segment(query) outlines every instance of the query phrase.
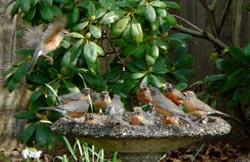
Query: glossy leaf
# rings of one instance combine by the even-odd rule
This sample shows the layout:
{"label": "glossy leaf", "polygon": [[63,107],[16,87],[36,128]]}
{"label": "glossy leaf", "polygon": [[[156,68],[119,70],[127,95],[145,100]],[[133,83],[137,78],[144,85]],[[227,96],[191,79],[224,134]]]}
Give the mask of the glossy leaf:
{"label": "glossy leaf", "polygon": [[130,20],[130,17],[129,16],[125,16],[122,18],[112,27],[111,32],[112,37],[116,37],[120,35],[126,28],[127,27]]}
{"label": "glossy leaf", "polygon": [[35,132],[36,126],[36,124],[34,123],[32,123],[28,125],[24,130],[21,135],[21,140],[25,143],[26,143],[31,139]]}
{"label": "glossy leaf", "polygon": [[68,91],[69,93],[74,92],[80,92],[79,88],[71,82],[70,81],[64,80],[63,82],[65,87]]}
{"label": "glossy leaf", "polygon": [[135,18],[132,20],[131,29],[131,34],[136,42],[137,43],[139,43],[143,41],[143,32],[141,26],[141,25]]}
{"label": "glossy leaf", "polygon": [[85,60],[88,62],[86,63],[93,64],[96,60],[97,56],[97,52],[95,44],[93,42],[89,42],[85,44],[84,47],[84,54]]}
{"label": "glossy leaf", "polygon": [[75,25],[72,29],[72,30],[77,31],[79,31],[85,28],[85,26],[86,28],[89,23],[88,21],[83,21],[85,22],[82,22],[78,24]]}
{"label": "glossy leaf", "polygon": [[74,24],[79,21],[80,15],[79,9],[76,7],[74,7],[70,15],[68,16],[70,17],[69,20],[72,26],[73,23]]}
{"label": "glossy leaf", "polygon": [[20,5],[21,9],[25,12],[28,12],[30,10],[30,6],[31,0],[20,0]]}
{"label": "glossy leaf", "polygon": [[154,1],[153,1],[149,3],[151,5],[155,7],[164,8],[168,7],[167,6],[167,4],[162,1],[158,0]]}
{"label": "glossy leaf", "polygon": [[97,38],[101,38],[102,33],[100,28],[96,26],[92,25],[90,27],[90,33],[91,33],[93,37]]}
{"label": "glossy leaf", "polygon": [[145,9],[145,16],[148,21],[152,23],[155,22],[156,17],[156,13],[154,7],[150,6],[152,5],[147,5]]}
{"label": "glossy leaf", "polygon": [[19,111],[21,112],[17,112],[15,115],[15,117],[18,121],[18,119],[24,119],[28,120],[36,118],[36,114],[30,111]]}
{"label": "glossy leaf", "polygon": [[42,18],[46,21],[51,21],[53,19],[54,13],[53,15],[53,10],[49,7],[42,4],[40,10],[39,9]]}
{"label": "glossy leaf", "polygon": [[100,23],[105,24],[110,24],[114,22],[119,19],[119,17],[118,13],[114,12],[115,11],[111,11],[107,13],[106,13],[101,20]]}

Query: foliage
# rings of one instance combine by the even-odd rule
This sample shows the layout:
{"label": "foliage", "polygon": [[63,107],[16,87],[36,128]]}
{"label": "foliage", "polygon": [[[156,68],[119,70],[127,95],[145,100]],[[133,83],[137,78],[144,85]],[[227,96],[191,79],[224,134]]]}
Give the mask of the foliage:
{"label": "foliage", "polygon": [[[24,77],[29,87],[33,92],[30,98],[29,110],[25,112],[20,112],[15,116],[19,119],[28,119],[29,123],[25,129],[22,136],[22,142],[47,146],[53,141],[54,136],[50,133],[48,128],[49,124],[43,121],[52,121],[56,120],[55,115],[48,114],[47,116],[38,112],[38,107],[55,105],[59,104],[58,95],[65,94],[71,92],[77,92],[86,85],[91,88],[97,91],[107,90],[121,95],[126,103],[130,103],[128,100],[129,95],[133,94],[141,82],[146,82],[149,84],[159,87],[167,81],[175,82],[180,89],[185,89],[188,83],[188,79],[194,74],[189,68],[192,63],[192,57],[187,53],[188,47],[187,43],[191,40],[191,36],[179,33],[169,34],[172,28],[177,22],[174,16],[170,14],[170,10],[179,10],[179,6],[176,2],[161,0],[152,0],[148,1],[142,0],[87,0],[83,1],[75,0],[17,0],[13,2],[11,13],[12,16],[18,14],[33,25],[45,24],[51,22],[55,18],[64,14],[68,16],[68,22],[67,29],[71,32],[69,36],[65,38],[58,49],[50,53],[54,60],[53,65],[41,58],[39,60],[35,68],[31,73],[27,73],[29,62],[34,51],[29,49],[20,49],[17,54],[23,56],[23,60],[18,62],[8,70],[5,86],[11,91],[16,90]],[[109,58],[109,54],[114,58],[108,69],[104,73],[101,67],[100,59]],[[112,49],[112,53],[108,52],[107,46]]]}
{"label": "foliage", "polygon": [[101,162],[108,161],[116,162],[120,161],[117,159],[117,153],[114,153],[114,154],[111,161],[104,158],[104,151],[105,150],[101,149],[97,151],[94,146],[89,147],[87,144],[77,139],[76,138],[76,142],[72,146],[66,137],[63,137],[64,142],[66,145],[66,147],[70,153],[71,157],[67,157],[67,155],[65,154],[61,156],[56,156],[55,159],[58,159],[62,161],[62,162],[77,161],[84,161],[89,162],[94,161]]}
{"label": "foliage", "polygon": [[[235,47],[230,47],[228,50],[227,55],[222,58],[218,58],[216,61],[216,67],[220,70],[220,74],[211,75],[205,78],[203,82],[208,85],[206,92],[210,93],[214,93],[219,92],[222,96],[226,96],[230,101],[228,106],[232,108],[238,108],[243,107],[248,108],[250,104],[250,84],[249,86],[250,80],[250,44],[248,46],[242,49]],[[250,121],[249,113],[245,113],[242,120],[246,119]]]}

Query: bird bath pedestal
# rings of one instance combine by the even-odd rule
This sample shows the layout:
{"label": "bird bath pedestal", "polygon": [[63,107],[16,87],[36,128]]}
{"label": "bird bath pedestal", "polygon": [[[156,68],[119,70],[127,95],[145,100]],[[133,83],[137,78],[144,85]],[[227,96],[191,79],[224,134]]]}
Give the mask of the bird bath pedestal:
{"label": "bird bath pedestal", "polygon": [[[105,150],[109,152],[119,152],[119,158],[124,162],[155,162],[159,160],[164,153],[183,147],[187,146],[195,142],[201,141],[205,138],[212,138],[224,135],[230,132],[231,126],[223,119],[216,117],[210,117],[208,124],[199,124],[199,126],[191,126],[188,124],[184,123],[179,127],[161,124],[161,115],[156,116],[152,125],[143,125],[139,126],[135,125],[130,125],[129,123],[132,113],[130,112],[126,112],[123,117],[125,122],[118,125],[104,124],[88,124],[82,121],[76,121],[64,118],[59,120],[51,126],[52,131],[68,137],[76,137]],[[101,115],[96,115],[97,117]]]}

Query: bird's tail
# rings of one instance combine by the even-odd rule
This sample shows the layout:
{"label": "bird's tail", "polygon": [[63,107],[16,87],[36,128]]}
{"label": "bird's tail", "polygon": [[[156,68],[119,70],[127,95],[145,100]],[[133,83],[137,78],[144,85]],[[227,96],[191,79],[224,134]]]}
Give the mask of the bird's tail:
{"label": "bird's tail", "polygon": [[208,116],[210,115],[214,115],[215,114],[223,116],[223,117],[231,119],[237,122],[242,123],[240,120],[233,117],[232,116],[222,112],[218,111],[216,111],[209,113]]}
{"label": "bird's tail", "polygon": [[51,106],[53,107],[40,107],[39,110],[50,110],[58,112],[62,114],[63,116],[68,117],[67,112],[68,111],[60,109],[56,107]]}
{"label": "bird's tail", "polygon": [[38,59],[42,54],[42,51],[38,49],[36,49],[33,55],[32,60],[29,67],[29,71],[32,71],[33,70]]}

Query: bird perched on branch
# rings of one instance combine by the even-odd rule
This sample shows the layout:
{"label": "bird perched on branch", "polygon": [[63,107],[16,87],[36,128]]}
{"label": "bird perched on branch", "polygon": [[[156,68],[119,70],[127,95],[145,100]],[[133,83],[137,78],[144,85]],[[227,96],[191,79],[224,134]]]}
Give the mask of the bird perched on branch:
{"label": "bird perched on branch", "polygon": [[43,31],[38,27],[31,28],[27,30],[24,37],[27,43],[30,47],[35,49],[30,66],[30,70],[32,70],[34,67],[37,61],[40,56],[43,56],[50,60],[53,64],[53,60],[51,57],[47,56],[48,53],[56,49],[60,44],[66,34],[68,34],[68,32],[66,29],[65,31],[66,19],[65,17],[61,17],[51,24],[50,23],[45,31]]}
{"label": "bird perched on branch", "polygon": [[81,100],[89,102],[93,101],[91,99],[91,90],[89,88],[85,88],[80,91],[82,92],[71,93],[60,96],[59,97],[63,102],[64,103],[69,103],[73,101],[77,101]]}
{"label": "bird perched on branch", "polygon": [[182,92],[175,88],[174,85],[173,85],[170,83],[168,83],[164,89],[165,90],[164,95],[177,105],[179,106],[179,105],[183,104],[185,97]]}
{"label": "bird perched on branch", "polygon": [[111,102],[107,107],[105,111],[105,115],[106,113],[110,118],[110,123],[120,123],[122,121],[122,117],[125,111],[124,105],[122,101],[121,100],[120,96],[118,94],[114,94]]}
{"label": "bird perched on branch", "polygon": [[38,109],[43,110],[51,110],[56,111],[62,114],[63,116],[73,118],[77,118],[82,117],[86,112],[87,114],[90,105],[89,102],[82,100],[78,101],[73,101],[69,103],[65,104],[57,105],[59,106],[45,107],[41,107]]}
{"label": "bird perched on branch", "polygon": [[215,110],[205,103],[199,99],[197,98],[196,94],[192,91],[187,91],[183,93],[185,95],[185,99],[183,103],[183,105],[187,113],[188,113],[199,118],[201,118],[205,117],[209,115],[216,114],[231,118],[232,118],[231,116],[222,112]]}
{"label": "bird perched on branch", "polygon": [[105,109],[112,101],[108,91],[103,91],[100,93],[96,93],[92,94],[93,104],[94,104],[96,108],[101,109]]}

